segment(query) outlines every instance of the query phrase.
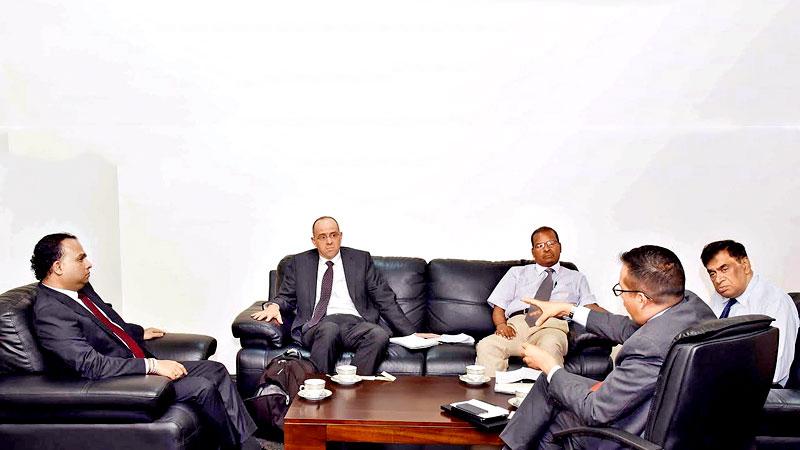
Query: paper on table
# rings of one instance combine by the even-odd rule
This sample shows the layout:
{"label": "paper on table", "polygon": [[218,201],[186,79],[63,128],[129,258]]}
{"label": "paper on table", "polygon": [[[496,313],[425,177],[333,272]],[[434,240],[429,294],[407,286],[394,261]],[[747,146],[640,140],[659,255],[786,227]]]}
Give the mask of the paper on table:
{"label": "paper on table", "polygon": [[456,335],[444,334],[441,335],[438,340],[441,343],[454,343],[469,344],[471,345],[475,343],[475,339],[471,336],[464,333],[461,333]]}
{"label": "paper on table", "polygon": [[533,387],[533,383],[514,382],[516,383],[495,383],[494,387],[494,391],[499,393],[510,394],[515,394],[518,389],[525,388],[529,389]]}
{"label": "paper on table", "polygon": [[439,344],[439,341],[435,339],[429,339],[420,337],[413,334],[408,336],[398,337],[394,337],[390,338],[390,342],[400,345],[406,348],[413,349],[418,349],[430,347],[434,346]]}
{"label": "paper on table", "polygon": [[518,369],[504,372],[500,371],[496,372],[495,376],[496,384],[505,384],[518,382],[524,379],[535,380],[541,375],[541,371],[527,367],[523,367]]}

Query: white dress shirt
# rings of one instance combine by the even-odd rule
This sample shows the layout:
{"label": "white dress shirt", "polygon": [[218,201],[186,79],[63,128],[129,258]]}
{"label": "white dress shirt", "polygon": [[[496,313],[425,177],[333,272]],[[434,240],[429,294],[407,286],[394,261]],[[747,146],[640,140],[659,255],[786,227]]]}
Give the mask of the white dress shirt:
{"label": "white dress shirt", "polygon": [[[506,318],[517,311],[521,311],[528,307],[527,303],[522,302],[522,298],[533,298],[542,282],[547,276],[546,267],[536,264],[511,267],[494,289],[487,301],[490,304],[504,309]],[[554,286],[549,300],[572,303],[578,305],[585,305],[595,303],[595,297],[591,292],[586,277],[580,272],[563,267],[558,263],[552,266]]]}
{"label": "white dress shirt", "polygon": [[[796,340],[800,324],[797,309],[788,294],[755,273],[744,292],[736,298],[737,302],[730,308],[729,317],[751,314],[764,314],[776,320],[771,324],[779,329],[779,342],[776,368],[773,382],[785,386],[794,357]],[[718,318],[729,299],[715,292],[711,296],[710,307]]]}
{"label": "white dress shirt", "polygon": [[327,309],[326,315],[341,314],[348,314],[361,317],[354,305],[353,301],[348,290],[340,252],[330,260],[324,258],[320,256],[319,261],[317,278],[315,308],[320,299],[322,279],[327,268],[327,261],[333,261],[333,281],[331,297]]}

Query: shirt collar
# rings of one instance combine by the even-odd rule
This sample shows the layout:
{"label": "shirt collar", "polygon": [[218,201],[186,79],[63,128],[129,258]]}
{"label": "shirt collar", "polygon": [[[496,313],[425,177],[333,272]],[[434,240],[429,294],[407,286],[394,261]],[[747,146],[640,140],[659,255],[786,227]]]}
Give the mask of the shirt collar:
{"label": "shirt collar", "polygon": [[325,258],[320,255],[319,258],[319,263],[320,267],[325,265],[327,261],[332,261],[334,264],[334,266],[341,266],[342,261],[341,256],[341,249],[333,258],[329,260]]}
{"label": "shirt collar", "polygon": [[64,289],[56,288],[43,283],[42,284],[47,287],[63,294],[66,295],[74,300],[78,301],[79,297],[78,292]]}
{"label": "shirt collar", "polygon": [[[542,275],[542,274],[547,268],[536,263],[534,265],[537,275]],[[553,265],[550,268],[554,269],[555,275],[559,274],[561,267],[560,262],[558,262]]]}
{"label": "shirt collar", "polygon": [[[745,305],[749,302],[753,292],[757,289],[757,285],[759,281],[759,277],[758,274],[754,274],[747,286],[745,290],[740,296],[736,297],[737,302],[741,304]],[[727,297],[725,300],[728,301]]]}

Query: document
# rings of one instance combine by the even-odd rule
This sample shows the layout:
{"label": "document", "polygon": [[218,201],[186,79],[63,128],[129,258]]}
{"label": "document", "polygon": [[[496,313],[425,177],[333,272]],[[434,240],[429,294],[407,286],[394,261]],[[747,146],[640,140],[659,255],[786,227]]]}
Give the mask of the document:
{"label": "document", "polygon": [[496,372],[495,377],[496,384],[502,384],[515,383],[524,380],[536,381],[542,372],[538,370],[527,367],[523,367],[518,369],[504,372],[500,371]]}
{"label": "document", "polygon": [[474,338],[466,334],[463,333],[454,335],[443,334],[436,337],[428,338],[424,338],[413,334],[407,336],[390,338],[390,342],[397,344],[409,349],[418,349],[431,347],[443,343],[455,343],[473,345],[475,342]]}

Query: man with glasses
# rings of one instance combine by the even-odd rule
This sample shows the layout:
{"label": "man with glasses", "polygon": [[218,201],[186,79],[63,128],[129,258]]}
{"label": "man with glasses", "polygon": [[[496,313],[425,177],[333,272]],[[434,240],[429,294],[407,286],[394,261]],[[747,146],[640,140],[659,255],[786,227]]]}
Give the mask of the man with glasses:
{"label": "man with glasses", "polygon": [[732,240],[724,240],[710,243],[705,246],[701,254],[701,259],[716,290],[711,299],[710,305],[717,317],[724,318],[750,314],[763,314],[775,319],[773,325],[779,329],[779,342],[776,368],[773,382],[781,387],[786,385],[795,352],[795,345],[798,332],[798,313],[793,301],[784,291],[753,272],[751,265],[744,246]]}
{"label": "man with glasses", "polygon": [[564,267],[560,264],[561,245],[556,231],[552,227],[542,226],[531,234],[532,253],[535,264],[510,268],[495,288],[487,301],[493,307],[492,319],[496,329],[495,333],[484,338],[477,345],[476,363],[485,366],[487,376],[494,376],[496,371],[505,371],[508,367],[508,357],[513,356],[522,356],[522,343],[533,343],[550,353],[561,365],[567,350],[567,340],[568,326],[565,320],[554,317],[537,326],[533,325],[537,317],[526,316],[530,306],[522,301],[527,297],[545,301],[557,300],[601,310],[595,303],[595,296],[591,293],[586,277],[577,271]]}
{"label": "man with glasses", "polygon": [[295,316],[291,329],[292,338],[298,343],[310,349],[312,361],[320,372],[331,374],[343,350],[354,350],[353,364],[361,376],[375,374],[388,345],[389,333],[378,325],[379,316],[384,317],[396,334],[403,336],[414,334],[414,327],[397,304],[394,293],[374,266],[371,255],[367,252],[341,246],[342,234],[335,218],[323,216],[313,222],[311,240],[316,248],[291,257],[284,270],[281,283],[274,301],[262,305],[263,310],[250,315],[253,319],[269,321],[275,319],[278,324],[283,324],[282,312],[293,312]]}
{"label": "man with glasses", "polygon": [[[547,449],[563,448],[552,439],[555,432],[575,426],[597,426],[621,429],[636,435],[643,433],[658,376],[672,340],[685,329],[716,317],[706,303],[690,292],[684,290],[685,276],[681,262],[671,250],[647,244],[624,253],[620,257],[622,264],[619,281],[613,288],[614,294],[620,297],[630,317],[597,312],[565,302],[528,301],[542,309],[542,315],[536,322],[543,322],[552,317],[570,317],[592,332],[622,345],[611,373],[601,382],[567,372],[551,354],[534,345],[524,344],[524,362],[529,365],[544,372],[500,436],[508,448],[515,450],[532,448]],[[596,438],[585,438],[577,443],[584,448],[600,448]]]}

